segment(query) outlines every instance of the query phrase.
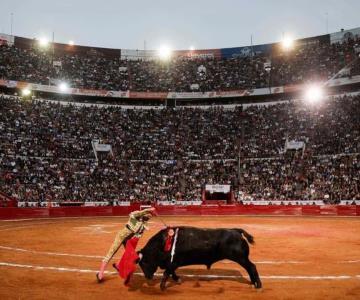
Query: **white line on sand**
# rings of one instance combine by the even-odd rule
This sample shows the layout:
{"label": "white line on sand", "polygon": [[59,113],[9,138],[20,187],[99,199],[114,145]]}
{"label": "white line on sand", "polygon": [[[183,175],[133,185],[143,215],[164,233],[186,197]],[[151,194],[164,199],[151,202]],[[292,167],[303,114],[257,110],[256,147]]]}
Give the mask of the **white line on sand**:
{"label": "white line on sand", "polygon": [[[303,275],[265,275],[261,276],[262,279],[289,280],[341,280],[356,279],[360,279],[360,275],[309,275],[311,276]],[[19,264],[4,262],[0,262],[0,266],[7,267],[11,267],[24,268],[38,270],[48,270],[62,272],[67,272],[90,273],[96,273],[98,270],[85,269],[69,268],[63,267],[43,266],[29,265]],[[199,275],[185,274],[181,274],[182,277],[194,278],[198,278],[231,279],[239,279],[243,276],[229,275]],[[107,274],[117,274],[116,272],[112,272],[106,271]],[[163,276],[159,273],[156,273],[155,276]],[[142,275],[142,273],[134,273],[137,275]]]}
{"label": "white line on sand", "polygon": [[29,253],[46,255],[59,256],[79,257],[88,258],[93,258],[100,259],[104,257],[102,256],[90,255],[74,254],[64,253],[50,252],[46,252],[40,251],[30,250],[19,248],[10,247],[4,246],[0,246],[0,249],[7,250],[22,252],[26,252]]}
{"label": "white line on sand", "polygon": [[[13,251],[24,252],[42,255],[59,256],[78,257],[83,258],[87,258],[102,259],[103,257],[104,256],[94,255],[73,254],[67,253],[50,252],[31,250],[20,248],[5,246],[0,245],[0,250],[6,250]],[[270,265],[291,264],[312,264],[313,262],[287,260],[281,261],[264,260],[266,261],[254,261],[255,264],[266,264]],[[353,264],[360,263],[360,260],[346,260],[344,261],[337,261],[333,263],[336,263]],[[234,264],[234,262],[227,260],[223,260],[225,261],[221,261],[221,263],[228,264]]]}

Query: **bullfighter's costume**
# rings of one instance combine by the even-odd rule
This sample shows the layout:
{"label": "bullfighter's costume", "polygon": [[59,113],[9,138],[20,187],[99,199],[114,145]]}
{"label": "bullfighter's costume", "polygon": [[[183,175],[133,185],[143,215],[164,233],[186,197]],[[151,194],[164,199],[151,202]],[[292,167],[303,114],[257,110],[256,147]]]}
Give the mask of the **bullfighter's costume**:
{"label": "bullfighter's costume", "polygon": [[[155,214],[155,208],[148,208],[143,210],[130,213],[128,221],[124,228],[120,230],[117,234],[113,243],[108,252],[105,256],[101,264],[99,272],[96,275],[98,282],[102,282],[104,275],[105,269],[108,263],[118,250],[123,243],[125,243],[131,239],[135,239],[129,243],[129,246],[136,247],[137,242],[145,230],[147,229],[146,224],[151,217]],[[120,265],[115,265],[118,267]]]}

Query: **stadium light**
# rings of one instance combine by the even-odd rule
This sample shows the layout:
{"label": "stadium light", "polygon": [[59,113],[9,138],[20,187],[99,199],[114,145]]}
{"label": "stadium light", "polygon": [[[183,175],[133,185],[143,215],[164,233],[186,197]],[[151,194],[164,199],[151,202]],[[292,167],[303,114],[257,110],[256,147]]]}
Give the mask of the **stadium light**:
{"label": "stadium light", "polygon": [[195,47],[194,46],[190,46],[189,49],[190,51],[194,51],[195,49]]}
{"label": "stadium light", "polygon": [[74,41],[71,40],[67,43],[71,46],[75,45],[74,44]]}
{"label": "stadium light", "polygon": [[294,40],[289,36],[285,36],[282,41],[282,45],[283,49],[287,50],[291,50],[293,48],[294,44]]}
{"label": "stadium light", "polygon": [[322,100],[324,96],[324,92],[322,87],[319,85],[312,85],[308,87],[305,93],[305,100],[309,103],[316,103]]}
{"label": "stadium light", "polygon": [[172,51],[170,47],[165,45],[164,45],[160,47],[158,51],[159,58],[163,60],[167,60],[170,59],[171,55],[172,55]]}
{"label": "stadium light", "polygon": [[21,94],[23,97],[27,97],[31,95],[31,90],[28,88],[24,88],[23,90],[22,88]]}
{"label": "stadium light", "polygon": [[39,39],[39,45],[44,48],[48,46],[49,42],[47,38],[43,37]]}
{"label": "stadium light", "polygon": [[60,82],[59,89],[60,91],[64,93],[68,91],[69,88],[67,83],[63,82],[61,84]]}

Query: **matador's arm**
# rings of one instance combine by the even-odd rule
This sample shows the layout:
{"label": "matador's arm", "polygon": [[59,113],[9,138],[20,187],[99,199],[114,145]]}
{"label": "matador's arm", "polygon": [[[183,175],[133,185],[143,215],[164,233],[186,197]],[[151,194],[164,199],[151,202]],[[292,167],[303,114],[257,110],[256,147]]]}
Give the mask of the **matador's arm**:
{"label": "matador's arm", "polygon": [[151,207],[152,208],[148,208],[143,210],[138,211],[134,211],[130,213],[130,216],[135,218],[139,218],[146,215],[153,215],[153,213],[155,210],[155,208]]}

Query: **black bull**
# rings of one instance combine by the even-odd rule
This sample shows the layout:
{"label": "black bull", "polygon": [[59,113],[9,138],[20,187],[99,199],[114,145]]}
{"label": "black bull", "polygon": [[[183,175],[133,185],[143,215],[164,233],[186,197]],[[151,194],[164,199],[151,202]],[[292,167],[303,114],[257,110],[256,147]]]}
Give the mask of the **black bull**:
{"label": "black bull", "polygon": [[178,229],[177,240],[175,246],[175,253],[173,256],[173,261],[171,261],[171,251],[164,252],[165,243],[167,236],[167,229],[163,229],[153,236],[147,243],[144,248],[139,251],[141,257],[139,264],[147,279],[152,279],[158,267],[165,270],[162,278],[160,287],[164,291],[167,279],[171,276],[176,281],[180,281],[175,272],[178,267],[190,265],[206,265],[209,270],[211,266],[215,262],[226,259],[236,262],[246,269],[250,277],[252,283],[257,288],[261,288],[262,284],[255,265],[249,259],[249,247],[248,242],[253,245],[254,241],[252,236],[244,230],[240,229],[203,229],[192,227],[175,227],[174,230]]}

